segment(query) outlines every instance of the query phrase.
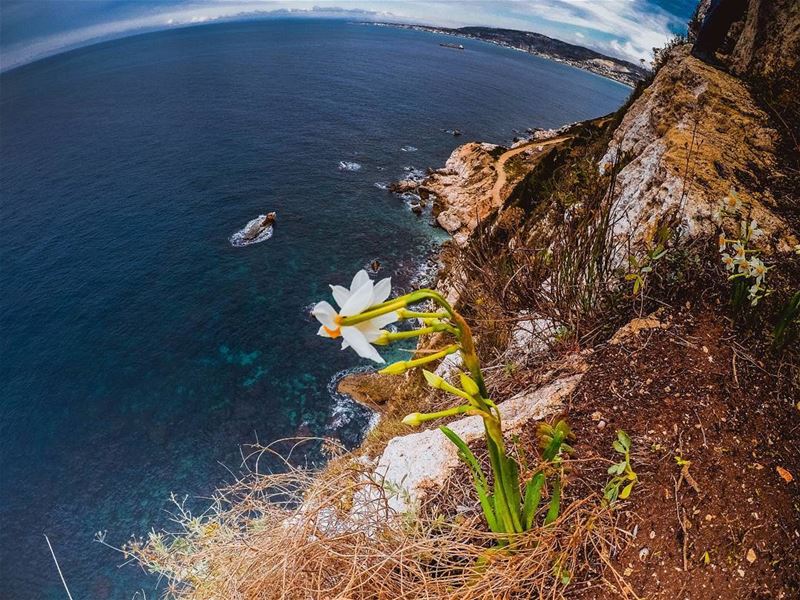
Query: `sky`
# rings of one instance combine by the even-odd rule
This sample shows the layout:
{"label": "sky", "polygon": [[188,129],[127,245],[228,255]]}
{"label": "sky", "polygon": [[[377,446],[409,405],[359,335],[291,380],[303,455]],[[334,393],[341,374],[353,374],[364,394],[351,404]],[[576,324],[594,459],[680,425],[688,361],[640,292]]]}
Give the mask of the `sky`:
{"label": "sky", "polygon": [[683,32],[697,0],[310,0],[0,0],[0,70],[5,70],[54,54],[93,43],[137,33],[229,19],[284,17],[335,17],[356,20],[380,20],[454,27],[470,25],[492,26],[534,31],[637,63],[641,59],[650,60],[653,47],[660,47],[674,34]]}

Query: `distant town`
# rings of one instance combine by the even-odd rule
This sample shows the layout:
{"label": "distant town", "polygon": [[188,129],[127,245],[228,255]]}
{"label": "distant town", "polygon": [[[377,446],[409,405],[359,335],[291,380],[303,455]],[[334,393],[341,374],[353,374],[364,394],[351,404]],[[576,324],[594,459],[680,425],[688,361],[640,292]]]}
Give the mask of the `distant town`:
{"label": "distant town", "polygon": [[422,31],[483,41],[532,54],[574,66],[630,86],[645,78],[649,72],[643,61],[640,65],[603,54],[585,47],[572,44],[537,33],[516,30],[485,27],[475,27],[449,28],[386,22],[371,22],[372,25]]}

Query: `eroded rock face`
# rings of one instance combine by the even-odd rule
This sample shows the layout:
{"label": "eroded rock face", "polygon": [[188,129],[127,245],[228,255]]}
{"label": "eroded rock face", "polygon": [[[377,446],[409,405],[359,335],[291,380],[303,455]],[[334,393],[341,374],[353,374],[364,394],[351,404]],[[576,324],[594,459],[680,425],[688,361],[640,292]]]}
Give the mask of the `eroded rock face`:
{"label": "eroded rock face", "polygon": [[[384,480],[387,492],[389,508],[399,513],[407,512],[429,494],[436,491],[460,464],[456,448],[437,428],[394,438],[391,440],[378,460],[375,473]],[[582,377],[582,371],[556,380],[546,385],[524,391],[501,403],[499,407],[503,420],[504,433],[510,438],[531,421],[540,420],[554,414],[561,408],[563,400],[575,389]],[[468,444],[483,438],[484,430],[480,417],[474,416],[460,419],[447,425]]]}
{"label": "eroded rock face", "polygon": [[774,155],[778,134],[770,125],[767,116],[756,104],[742,81],[709,66],[688,55],[687,46],[675,50],[675,55],[659,72],[654,82],[631,106],[616,131],[605,156],[601,160],[600,169],[609,169],[616,160],[624,165],[617,175],[616,198],[612,215],[615,236],[623,246],[629,238],[635,244],[645,244],[651,240],[660,223],[672,212],[677,213],[683,233],[688,236],[713,236],[716,229],[711,217],[718,202],[734,188],[752,209],[752,215],[768,235],[774,250],[787,251],[797,242],[784,221],[772,211],[775,201],[768,192],[753,185],[762,178],[762,173],[776,168]]}
{"label": "eroded rock face", "polygon": [[436,197],[434,205],[434,215],[438,224],[452,235],[471,232],[481,218],[494,208],[492,201],[492,190],[497,178],[495,167],[496,154],[504,149],[493,144],[483,143],[469,143],[455,149],[446,162],[445,168],[434,172],[425,180],[425,185]]}
{"label": "eroded rock face", "polygon": [[800,68],[800,3],[795,0],[749,0],[745,20],[730,59],[732,69],[738,74],[767,78],[779,76],[783,73],[790,73]]}

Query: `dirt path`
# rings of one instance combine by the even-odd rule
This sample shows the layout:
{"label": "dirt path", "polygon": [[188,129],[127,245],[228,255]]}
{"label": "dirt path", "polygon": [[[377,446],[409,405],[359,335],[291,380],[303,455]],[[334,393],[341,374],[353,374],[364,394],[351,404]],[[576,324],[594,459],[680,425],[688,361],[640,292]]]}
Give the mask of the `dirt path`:
{"label": "dirt path", "polygon": [[497,173],[497,179],[492,190],[492,206],[500,206],[502,202],[501,194],[502,190],[506,183],[507,179],[505,171],[505,166],[506,162],[515,156],[533,147],[543,147],[548,146],[568,140],[572,136],[562,136],[546,140],[533,142],[511,149],[502,154],[497,160],[495,164],[495,169]]}

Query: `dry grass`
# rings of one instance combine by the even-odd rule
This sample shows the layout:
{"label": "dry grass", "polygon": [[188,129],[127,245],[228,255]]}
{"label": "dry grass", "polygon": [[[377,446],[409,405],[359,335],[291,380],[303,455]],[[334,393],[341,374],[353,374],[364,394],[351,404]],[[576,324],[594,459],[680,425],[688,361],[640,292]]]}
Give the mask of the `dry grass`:
{"label": "dry grass", "polygon": [[543,333],[543,342],[551,342],[554,337],[564,341],[585,343],[597,335],[599,326],[611,332],[624,318],[617,314],[619,285],[622,274],[613,259],[622,250],[614,239],[611,212],[614,197],[616,166],[606,175],[598,174],[597,163],[605,141],[601,136],[586,147],[576,148],[569,160],[550,174],[551,185],[526,202],[532,209],[527,213],[516,206],[506,209],[484,230],[479,231],[452,261],[456,271],[464,274],[456,282],[463,307],[474,307],[468,316],[476,324],[482,347],[506,348],[511,330],[516,321],[532,318],[545,320],[551,324]]}
{"label": "dry grass", "polygon": [[[512,549],[497,550],[497,536],[487,533],[478,513],[429,517],[423,508],[413,515],[396,515],[389,510],[383,483],[355,460],[335,458],[322,474],[290,467],[281,475],[259,475],[254,473],[217,493],[207,513],[197,517],[187,512],[179,501],[174,518],[179,530],[132,543],[124,550],[147,569],[160,574],[168,582],[165,597],[185,599],[343,599],[366,598],[407,599],[563,597],[565,593],[601,586],[613,586],[623,597],[630,595],[623,581],[606,568],[619,543],[611,511],[602,507],[595,495],[568,505],[554,524],[517,536]],[[611,581],[603,579],[602,572],[611,573]]]}

